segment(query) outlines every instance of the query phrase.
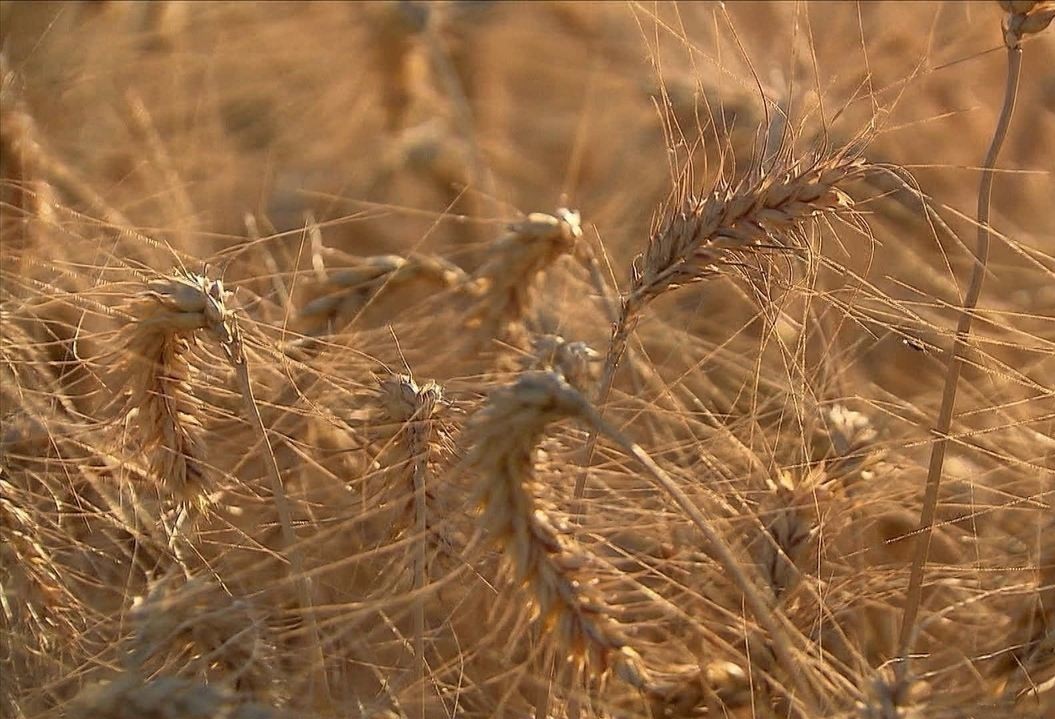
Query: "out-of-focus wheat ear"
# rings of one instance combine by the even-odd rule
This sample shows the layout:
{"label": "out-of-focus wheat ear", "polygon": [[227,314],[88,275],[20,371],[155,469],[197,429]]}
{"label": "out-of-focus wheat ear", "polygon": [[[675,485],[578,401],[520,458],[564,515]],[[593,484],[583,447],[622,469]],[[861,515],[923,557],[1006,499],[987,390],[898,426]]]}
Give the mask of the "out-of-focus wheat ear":
{"label": "out-of-focus wheat ear", "polygon": [[570,342],[558,335],[547,334],[534,336],[531,341],[531,350],[521,360],[520,367],[522,371],[552,371],[562,376],[568,383],[581,392],[587,391],[595,375],[594,369],[601,359],[601,355],[584,342],[578,341]]}
{"label": "out-of-focus wheat ear", "polygon": [[[394,254],[364,257],[338,256],[338,261],[343,263],[345,267],[331,270],[308,285],[309,300],[299,309],[296,327],[300,332],[311,335],[332,334],[355,322],[381,294],[414,284],[432,291],[442,291],[462,285],[467,281],[467,276],[459,267],[441,257],[426,255],[417,255],[406,258]],[[325,253],[320,252],[317,256],[321,259]]]}
{"label": "out-of-focus wheat ear", "polygon": [[[434,416],[441,406],[443,399],[441,387],[432,381],[419,386],[411,377],[404,375],[392,375],[381,380],[378,393],[379,400],[389,420],[399,424],[402,444],[409,462],[411,480],[409,488],[413,501],[414,525],[418,538],[414,562],[414,590],[419,593],[428,583],[428,532],[429,461],[436,430]],[[420,704],[418,716],[425,717],[427,664],[425,657],[425,600],[423,592],[413,608],[414,651],[417,669],[416,676]]]}
{"label": "out-of-focus wheat ear", "polygon": [[469,326],[477,332],[480,345],[496,340],[520,346],[527,344],[522,321],[532,305],[538,276],[554,264],[560,257],[573,252],[582,235],[580,212],[561,208],[553,215],[533,212],[523,221],[510,225],[508,232],[491,246],[487,257],[473,277],[479,297],[469,316]]}
{"label": "out-of-focus wheat ear", "polygon": [[916,625],[922,598],[924,575],[934,528],[944,463],[955,407],[959,380],[971,331],[975,309],[980,298],[987,270],[991,239],[990,215],[992,190],[997,160],[1008,132],[1016,104],[1022,65],[1022,40],[1025,35],[1042,32],[1055,18],[1055,4],[1048,2],[1031,2],[1027,0],[999,0],[1008,15],[1004,19],[1004,39],[1007,51],[1007,69],[1004,100],[992,139],[983,162],[977,205],[977,237],[971,276],[965,293],[953,343],[945,355],[946,370],[941,402],[933,431],[933,441],[919,526],[899,634],[899,655],[905,672],[916,633]]}
{"label": "out-of-focus wheat ear", "polygon": [[123,672],[112,680],[89,685],[74,698],[66,715],[71,719],[281,719],[283,713],[267,705],[240,703],[232,693],[217,686],[173,676],[157,676],[150,678],[131,672]]}
{"label": "out-of-focus wheat ear", "polygon": [[750,703],[752,698],[750,681],[742,668],[733,662],[722,660],[711,660],[701,667],[683,671],[675,675],[656,679],[646,692],[653,717],[677,718],[699,716],[701,707],[705,707],[716,716],[722,716],[723,711],[744,706]]}
{"label": "out-of-focus wheat ear", "polygon": [[757,511],[765,534],[752,546],[752,552],[761,569],[762,574],[778,600],[797,584],[800,579],[820,529],[816,513],[817,503],[825,493],[826,476],[823,467],[815,467],[799,480],[786,471],[781,471],[776,480],[766,478],[768,493]]}
{"label": "out-of-focus wheat ear", "polygon": [[[602,412],[608,400],[617,370],[643,311],[654,299],[678,287],[717,276],[723,267],[746,254],[779,251],[801,251],[805,246],[805,230],[810,221],[854,216],[854,201],[845,188],[871,171],[869,164],[851,150],[832,154],[821,151],[797,159],[782,151],[768,167],[754,166],[743,179],[721,178],[707,195],[696,195],[691,188],[676,188],[650,239],[646,251],[633,261],[630,286],[623,298],[618,319],[614,323],[596,400]],[[591,433],[584,452],[586,470],[576,479],[575,498],[583,497],[597,437]]]}
{"label": "out-of-focus wheat ear", "polygon": [[860,719],[924,719],[928,716],[925,700],[931,690],[929,685],[921,680],[910,680],[898,672],[887,668],[880,671],[869,682],[865,690],[866,699],[858,703],[856,716]]}
{"label": "out-of-focus wheat ear", "polygon": [[[0,200],[18,209],[17,220],[24,228],[17,234],[20,244],[32,243],[39,225],[53,223],[55,219],[54,209],[56,202],[53,189],[46,179],[45,172],[47,166],[46,157],[39,141],[36,124],[17,88],[17,75],[8,68],[5,54],[0,53],[0,154],[3,170],[0,180]],[[5,248],[9,251],[16,246],[5,242]]]}
{"label": "out-of-focus wheat ear", "polygon": [[534,454],[549,425],[565,418],[584,417],[585,399],[555,373],[534,372],[522,374],[516,383],[493,392],[484,408],[474,418],[471,431],[472,445],[467,462],[481,476],[477,495],[484,508],[480,524],[501,544],[503,565],[512,585],[528,587],[533,614],[542,627],[551,627],[558,644],[580,671],[602,675],[612,673],[636,689],[644,690],[651,681],[639,656],[629,645],[609,606],[590,581],[592,558],[568,536],[566,527],[554,517],[554,508],[545,499],[534,469]]}

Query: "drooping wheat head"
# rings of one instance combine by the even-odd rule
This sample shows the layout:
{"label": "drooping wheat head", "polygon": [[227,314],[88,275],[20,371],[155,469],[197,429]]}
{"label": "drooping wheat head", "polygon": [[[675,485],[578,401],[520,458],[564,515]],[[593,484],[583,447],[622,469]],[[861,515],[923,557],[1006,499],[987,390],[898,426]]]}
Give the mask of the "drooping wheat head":
{"label": "drooping wheat head", "polygon": [[232,337],[230,313],[225,304],[226,295],[222,283],[190,272],[178,272],[170,276],[153,280],[132,301],[128,309],[133,319],[126,334],[124,372],[127,384],[124,416],[139,446],[148,455],[151,475],[179,503],[198,508],[205,506],[212,483],[206,462],[198,404],[188,390],[189,367],[186,356],[199,331],[206,330],[228,340]]}
{"label": "drooping wheat head", "polygon": [[469,326],[475,330],[483,343],[495,340],[524,344],[523,321],[531,306],[538,276],[552,265],[562,256],[572,253],[582,235],[580,212],[560,207],[554,215],[533,212],[525,220],[510,225],[508,233],[493,244],[486,260],[473,276],[479,298],[470,315]]}
{"label": "drooping wheat head", "polygon": [[588,415],[588,402],[555,373],[533,372],[523,374],[515,384],[496,390],[474,420],[473,443],[468,462],[480,476],[478,495],[484,509],[480,522],[502,546],[504,570],[514,586],[527,586],[536,619],[542,628],[551,628],[559,644],[582,670],[602,674],[611,670],[630,685],[643,690],[650,681],[637,653],[630,647],[608,605],[591,583],[591,559],[569,535],[548,500],[534,473],[535,451],[550,424],[568,418],[581,418]]}

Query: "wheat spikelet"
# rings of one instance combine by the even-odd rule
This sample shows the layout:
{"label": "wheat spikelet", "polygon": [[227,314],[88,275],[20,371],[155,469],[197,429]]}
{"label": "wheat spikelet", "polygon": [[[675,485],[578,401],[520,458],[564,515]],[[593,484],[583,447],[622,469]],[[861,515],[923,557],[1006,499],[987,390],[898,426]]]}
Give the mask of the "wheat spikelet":
{"label": "wheat spikelet", "polygon": [[554,215],[533,212],[523,221],[510,225],[508,233],[493,244],[486,260],[473,276],[480,299],[470,314],[469,326],[476,329],[482,341],[496,339],[518,344],[524,339],[521,323],[531,305],[538,276],[562,256],[573,252],[582,234],[580,213],[560,207]]}
{"label": "wheat spikelet", "polygon": [[556,374],[531,372],[523,374],[515,384],[495,391],[474,421],[473,448],[467,461],[481,474],[479,497],[485,509],[480,521],[503,546],[505,568],[514,584],[529,586],[537,618],[543,627],[552,627],[559,642],[581,669],[602,674],[610,670],[629,684],[641,690],[648,685],[649,679],[637,653],[629,646],[606,603],[589,581],[590,559],[552,516],[553,509],[543,498],[543,492],[534,475],[534,452],[549,425],[562,419],[588,416],[587,402]]}

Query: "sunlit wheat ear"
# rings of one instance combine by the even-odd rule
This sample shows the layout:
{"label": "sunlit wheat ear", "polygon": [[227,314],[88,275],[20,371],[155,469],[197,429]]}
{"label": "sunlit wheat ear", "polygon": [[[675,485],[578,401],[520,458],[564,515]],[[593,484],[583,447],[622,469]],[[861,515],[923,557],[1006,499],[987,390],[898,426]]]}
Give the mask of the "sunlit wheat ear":
{"label": "sunlit wheat ear", "polygon": [[436,292],[462,285],[467,278],[464,272],[451,262],[436,256],[414,256],[406,258],[394,254],[359,258],[343,256],[337,260],[348,263],[339,269],[329,271],[324,279],[309,287],[312,298],[298,312],[298,329],[308,335],[339,331],[357,318],[373,300],[381,294],[414,284]]}
{"label": "sunlit wheat ear", "polygon": [[524,371],[541,370],[553,371],[560,375],[571,385],[579,391],[586,391],[594,379],[595,369],[601,359],[601,355],[582,341],[569,342],[559,335],[537,335],[532,338],[530,352],[523,357],[520,368]]}
{"label": "sunlit wheat ear", "polygon": [[535,478],[535,452],[549,425],[563,419],[588,417],[589,407],[585,399],[554,373],[524,373],[515,384],[495,391],[472,423],[472,448],[468,461],[480,475],[478,495],[484,509],[481,523],[502,546],[504,570],[514,585],[527,587],[534,615],[542,628],[551,628],[558,642],[580,669],[599,674],[611,671],[635,688],[644,689],[650,681],[637,653],[629,646],[610,609],[591,581],[591,557],[569,537],[554,516],[554,509],[544,498],[544,489]]}
{"label": "sunlit wheat ear", "polygon": [[808,222],[823,217],[852,216],[855,202],[844,188],[870,170],[867,162],[852,153],[821,154],[794,160],[786,150],[768,168],[757,167],[745,177],[736,181],[722,178],[707,195],[694,195],[689,187],[680,187],[660,217],[644,253],[634,260],[630,286],[623,299],[620,315],[614,327],[602,377],[599,398],[602,404],[607,400],[615,370],[624,353],[630,335],[648,304],[670,290],[717,275],[724,267],[736,264],[749,253],[803,249]]}
{"label": "sunlit wheat ear", "polygon": [[560,207],[554,215],[533,212],[523,221],[510,225],[508,233],[493,244],[484,263],[474,275],[479,298],[470,314],[469,326],[476,329],[482,343],[494,339],[524,345],[523,319],[531,307],[538,276],[550,267],[562,256],[572,253],[582,235],[580,213]]}
{"label": "sunlit wheat ear", "polygon": [[127,334],[125,371],[127,379],[126,417],[145,455],[150,457],[150,472],[171,497],[189,506],[203,507],[211,482],[204,458],[204,446],[201,438],[200,407],[189,391],[186,353],[200,331],[209,331],[229,339],[229,312],[224,304],[225,294],[222,284],[192,273],[180,273],[154,280],[130,304],[128,309],[133,318]]}

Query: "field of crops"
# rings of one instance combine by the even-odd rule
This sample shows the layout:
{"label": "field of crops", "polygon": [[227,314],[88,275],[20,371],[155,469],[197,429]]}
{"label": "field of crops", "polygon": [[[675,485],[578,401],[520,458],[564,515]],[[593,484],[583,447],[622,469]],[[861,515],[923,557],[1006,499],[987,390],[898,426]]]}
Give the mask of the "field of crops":
{"label": "field of crops", "polygon": [[1037,719],[1055,716],[1055,32],[1053,2],[398,2],[0,2],[0,716],[4,719],[442,719],[450,718]]}

